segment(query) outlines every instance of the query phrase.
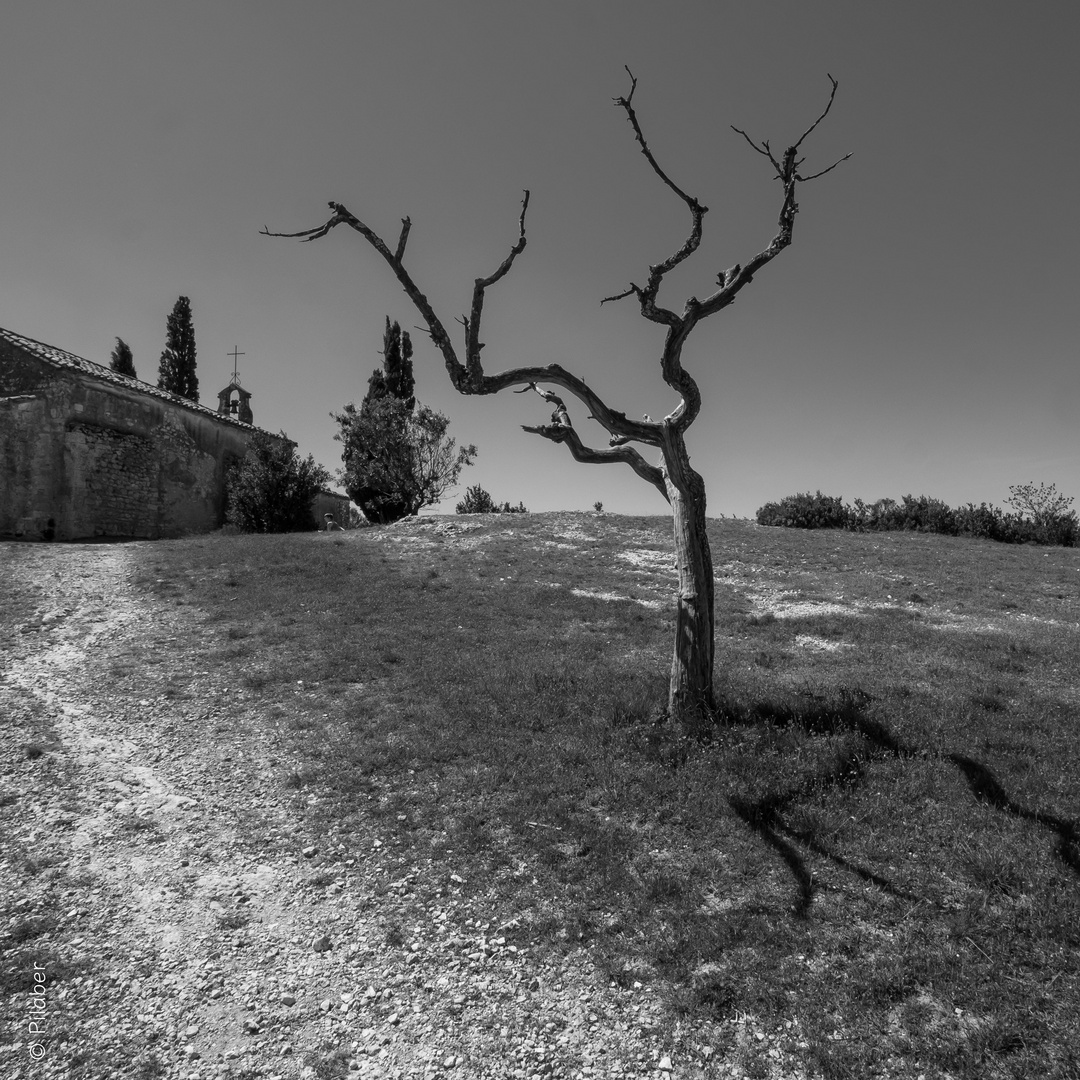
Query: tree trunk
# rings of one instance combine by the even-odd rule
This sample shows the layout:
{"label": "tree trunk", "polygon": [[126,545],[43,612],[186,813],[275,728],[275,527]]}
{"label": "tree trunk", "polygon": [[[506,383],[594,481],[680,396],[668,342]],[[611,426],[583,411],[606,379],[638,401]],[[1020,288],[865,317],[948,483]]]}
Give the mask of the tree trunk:
{"label": "tree trunk", "polygon": [[675,640],[669,688],[669,715],[690,732],[698,731],[711,722],[713,698],[714,626],[714,585],[711,552],[706,531],[706,496],[703,478],[691,468],[682,434],[668,429],[664,444],[664,472],[673,515],[675,555],[679,577]]}

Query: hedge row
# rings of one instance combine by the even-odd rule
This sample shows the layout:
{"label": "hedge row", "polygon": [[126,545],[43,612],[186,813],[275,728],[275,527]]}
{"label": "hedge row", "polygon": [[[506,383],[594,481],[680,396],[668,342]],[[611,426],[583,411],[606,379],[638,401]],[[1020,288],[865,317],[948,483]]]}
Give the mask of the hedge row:
{"label": "hedge row", "polygon": [[824,495],[819,491],[814,494],[797,494],[761,507],[756,514],[757,524],[810,529],[829,528],[863,532],[903,530],[984,538],[1006,543],[1030,543],[1048,545],[1077,546],[1080,535],[1080,524],[1074,511],[1039,515],[1038,520],[1020,513],[1008,512],[984,502],[977,506],[971,503],[955,509],[931,497],[905,495],[900,502],[886,498],[869,505],[857,498],[852,506],[844,503],[841,498]]}

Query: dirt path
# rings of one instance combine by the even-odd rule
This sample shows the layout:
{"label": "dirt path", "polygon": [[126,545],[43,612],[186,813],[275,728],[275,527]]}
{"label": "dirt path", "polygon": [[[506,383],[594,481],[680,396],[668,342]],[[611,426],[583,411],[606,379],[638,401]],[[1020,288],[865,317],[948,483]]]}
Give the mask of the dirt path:
{"label": "dirt path", "polygon": [[[262,863],[252,849],[251,839],[271,840],[276,819],[274,801],[258,799],[273,785],[272,739],[238,717],[230,718],[219,686],[176,700],[168,692],[164,670],[147,671],[135,692],[110,692],[109,671],[122,664],[134,641],[152,639],[165,650],[191,636],[190,617],[154,603],[130,584],[133,549],[119,546],[49,548],[8,546],[4,552],[5,572],[32,604],[15,625],[0,690],[10,724],[4,730],[5,874],[14,940],[31,969],[5,973],[25,994],[34,961],[45,971],[46,1030],[35,1046],[28,1031],[13,1031],[14,1076],[110,1075],[129,1065],[133,1075],[212,1075],[202,1062],[252,1057],[243,1001],[237,994],[255,966],[225,954],[243,948],[242,925],[275,921],[296,865]],[[223,944],[222,929],[236,938]]]}
{"label": "dirt path", "polygon": [[[690,1077],[706,1073],[673,1064],[657,1040],[659,1007],[646,994],[599,986],[588,962],[534,957],[526,944],[514,945],[482,911],[465,920],[452,878],[438,892],[418,895],[387,842],[362,823],[347,838],[306,835],[301,795],[286,783],[291,768],[277,731],[216,676],[198,669],[199,612],[154,598],[151,581],[139,581],[139,545],[50,547],[0,544],[0,572],[13,616],[0,631],[3,666],[0,676],[0,828],[3,836],[0,995],[0,1073],[11,1078],[412,1077]],[[410,921],[387,919],[397,904]]]}

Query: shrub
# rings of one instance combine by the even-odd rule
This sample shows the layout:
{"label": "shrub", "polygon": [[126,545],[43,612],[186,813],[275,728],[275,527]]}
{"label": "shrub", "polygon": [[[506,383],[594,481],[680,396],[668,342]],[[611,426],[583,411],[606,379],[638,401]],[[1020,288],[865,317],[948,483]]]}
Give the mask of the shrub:
{"label": "shrub", "polygon": [[318,528],[311,509],[315,495],[330,479],[329,473],[310,456],[302,460],[297,456],[295,445],[282,434],[280,440],[257,430],[250,440],[245,458],[230,471],[226,486],[228,523],[245,532],[280,532],[303,531]]}
{"label": "shrub", "polygon": [[785,497],[778,503],[768,503],[757,511],[756,519],[758,524],[812,529],[817,528],[845,528],[848,524],[848,511],[844,506],[840,497],[825,496],[819,491],[812,495],[808,493]]}
{"label": "shrub", "polygon": [[970,503],[955,510],[954,517],[958,535],[997,540],[1004,539],[1006,532],[1006,516],[1001,509],[989,505],[984,502],[977,507]]}
{"label": "shrub", "polygon": [[512,506],[508,501],[500,505],[494,502],[491,496],[479,485],[475,485],[467,489],[465,497],[456,507],[456,513],[461,514],[486,513],[528,513],[527,509],[522,501],[516,506]]}
{"label": "shrub", "polygon": [[467,489],[464,499],[456,505],[456,513],[461,514],[484,513],[494,513],[497,509],[489,493],[484,490],[480,485],[473,485]]}
{"label": "shrub", "polygon": [[885,497],[869,505],[857,497],[852,506],[843,505],[840,499],[822,495],[798,494],[764,506],[757,511],[758,524],[803,528],[846,528],[853,531],[888,531],[905,530],[989,539],[1006,543],[1028,543],[1076,546],[1080,538],[1080,523],[1075,512],[1068,509],[1073,500],[1057,493],[1054,486],[1027,484],[1011,487],[1009,503],[1016,512],[1010,513],[985,503],[976,506],[970,503],[955,510],[940,500],[925,496],[904,495],[901,502]]}
{"label": "shrub", "polygon": [[891,527],[907,530],[955,535],[955,517],[951,508],[939,500],[923,496],[905,495],[895,512],[896,523]]}

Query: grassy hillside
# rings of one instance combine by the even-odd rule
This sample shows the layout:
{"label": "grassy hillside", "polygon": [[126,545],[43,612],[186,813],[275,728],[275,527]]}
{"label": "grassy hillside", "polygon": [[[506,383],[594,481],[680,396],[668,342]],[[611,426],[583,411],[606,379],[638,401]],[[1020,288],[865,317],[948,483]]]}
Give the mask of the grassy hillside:
{"label": "grassy hillside", "polygon": [[[239,696],[291,736],[294,759],[282,773],[300,815],[348,849],[351,823],[376,818],[391,835],[409,895],[387,883],[388,941],[445,882],[448,867],[461,878],[465,909],[497,913],[500,932],[552,950],[586,949],[612,982],[650,984],[665,1001],[672,1039],[723,1048],[744,1013],[783,1028],[810,1070],[826,1076],[1080,1076],[1074,1033],[1080,1008],[1080,552],[908,534],[805,533],[719,520],[711,528],[718,587],[718,682],[725,699],[712,742],[688,745],[655,718],[664,699],[672,636],[672,570],[667,520],[557,514],[424,520],[344,534],[205,538],[140,546],[146,590],[204,613],[204,637],[173,673],[172,693],[190,695],[199,670],[227,669]],[[135,659],[112,678],[137,678]]]}

